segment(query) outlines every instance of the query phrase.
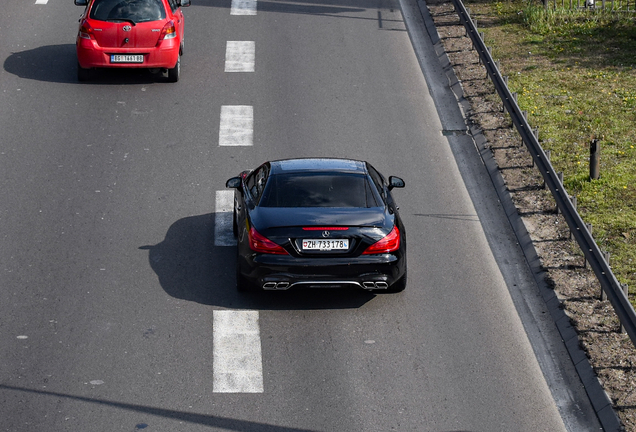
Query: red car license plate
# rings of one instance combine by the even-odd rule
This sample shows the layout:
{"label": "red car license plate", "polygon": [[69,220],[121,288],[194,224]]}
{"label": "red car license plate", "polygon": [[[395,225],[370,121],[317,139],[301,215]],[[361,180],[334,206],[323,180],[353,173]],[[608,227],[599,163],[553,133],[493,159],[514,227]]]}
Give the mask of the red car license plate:
{"label": "red car license plate", "polygon": [[143,55],[117,55],[113,54],[112,56],[111,54],[111,63],[143,63]]}

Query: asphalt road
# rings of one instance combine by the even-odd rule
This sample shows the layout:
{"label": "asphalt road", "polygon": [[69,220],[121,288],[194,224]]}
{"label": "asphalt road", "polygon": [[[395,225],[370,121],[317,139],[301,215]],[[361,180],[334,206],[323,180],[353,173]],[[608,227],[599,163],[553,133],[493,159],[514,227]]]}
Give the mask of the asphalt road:
{"label": "asphalt road", "polygon": [[[0,16],[0,131],[0,431],[537,431],[598,430],[555,335],[534,294],[532,281],[470,138],[459,132],[463,128],[427,39],[409,38],[398,1],[258,1],[257,15],[231,15],[230,0],[197,0],[185,11],[187,40],[180,83],[170,84],[146,72],[102,71],[86,84],[76,83],[74,43],[80,11],[70,0],[10,0]],[[367,160],[385,174],[403,176],[408,187],[394,192],[409,235],[409,284],[404,294],[386,295],[338,291],[239,295],[234,288],[235,247],[214,245],[222,215],[216,213],[216,195],[227,178],[270,159],[308,156],[350,157]],[[226,393],[215,387],[215,317],[219,310],[256,313],[262,390]],[[251,145],[219,146],[220,116],[223,106],[250,106],[253,110]],[[226,41],[255,41],[254,72],[225,72]]]}

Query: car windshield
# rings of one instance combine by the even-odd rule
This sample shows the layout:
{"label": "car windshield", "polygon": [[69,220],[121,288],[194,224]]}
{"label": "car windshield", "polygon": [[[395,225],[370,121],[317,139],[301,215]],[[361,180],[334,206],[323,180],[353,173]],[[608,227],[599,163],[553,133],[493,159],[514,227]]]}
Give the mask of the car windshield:
{"label": "car windshield", "polygon": [[91,9],[90,18],[103,21],[131,21],[135,23],[153,21],[165,19],[166,15],[162,0],[95,0]]}
{"label": "car windshield", "polygon": [[323,173],[284,173],[270,176],[259,205],[265,207],[361,207],[366,208],[379,206],[380,198],[372,189],[367,177],[363,175]]}

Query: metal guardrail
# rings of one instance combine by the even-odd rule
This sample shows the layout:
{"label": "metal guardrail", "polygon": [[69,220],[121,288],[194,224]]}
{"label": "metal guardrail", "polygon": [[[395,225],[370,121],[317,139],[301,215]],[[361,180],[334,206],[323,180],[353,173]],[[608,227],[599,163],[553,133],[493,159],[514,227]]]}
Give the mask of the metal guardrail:
{"label": "metal guardrail", "polygon": [[550,190],[573,236],[578,243],[614,309],[621,323],[635,347],[636,345],[636,313],[602,253],[574,206],[561,181],[555,172],[549,160],[512,94],[508,88],[497,66],[464,5],[461,0],[452,0],[461,22],[466,29],[467,34],[471,39],[474,47],[478,52],[481,60],[517,130],[531,155],[547,186]]}

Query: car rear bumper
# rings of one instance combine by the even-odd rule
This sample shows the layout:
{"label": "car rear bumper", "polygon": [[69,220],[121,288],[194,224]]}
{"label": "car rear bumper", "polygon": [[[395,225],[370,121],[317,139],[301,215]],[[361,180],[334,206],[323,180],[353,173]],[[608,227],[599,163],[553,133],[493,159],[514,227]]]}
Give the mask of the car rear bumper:
{"label": "car rear bumper", "polygon": [[251,255],[247,257],[243,256],[239,258],[239,270],[248,281],[265,290],[280,290],[310,288],[352,288],[372,290],[387,289],[396,282],[406,273],[406,260],[402,253],[361,256],[354,258],[301,258],[279,255]]}
{"label": "car rear bumper", "polygon": [[[175,67],[179,56],[180,43],[177,38],[165,40],[157,47],[147,48],[107,48],[99,46],[94,40],[84,39],[78,37],[76,46],[78,62],[81,67],[85,69],[96,68],[164,68],[166,69]],[[111,63],[111,54],[141,54],[145,57],[143,63]]]}

